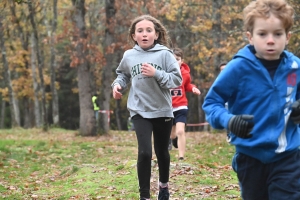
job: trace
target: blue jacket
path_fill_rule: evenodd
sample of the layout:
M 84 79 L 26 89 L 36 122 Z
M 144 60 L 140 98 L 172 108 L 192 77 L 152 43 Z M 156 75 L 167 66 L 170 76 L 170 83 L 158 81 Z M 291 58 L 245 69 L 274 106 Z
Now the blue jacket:
M 275 73 L 273 81 L 267 70 L 255 56 L 255 51 L 252 45 L 247 45 L 238 52 L 219 75 L 209 90 L 202 107 L 206 114 L 206 118 L 212 127 L 219 129 L 228 128 L 228 122 L 233 115 L 247 114 L 254 115 L 254 127 L 252 131 L 253 136 L 249 139 L 243 139 L 238 137 L 231 133 L 229 139 L 230 143 L 236 146 L 236 152 L 240 152 L 257 159 L 264 163 L 274 162 L 282 158 L 299 149 L 300 143 L 300 131 L 299 126 L 289 119 L 291 111 L 291 104 L 296 100 L 300 98 L 300 59 L 287 51 L 282 52 L 283 58 Z M 228 102 L 228 110 L 224 108 L 225 102 Z

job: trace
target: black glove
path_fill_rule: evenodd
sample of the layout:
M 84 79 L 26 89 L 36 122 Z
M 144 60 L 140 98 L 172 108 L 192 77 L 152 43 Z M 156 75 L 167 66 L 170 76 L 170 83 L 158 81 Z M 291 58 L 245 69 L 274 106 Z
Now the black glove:
M 300 99 L 299 99 L 292 104 L 292 111 L 290 116 L 291 120 L 293 120 L 295 124 L 299 124 L 300 122 Z
M 252 115 L 234 115 L 229 121 L 228 128 L 232 133 L 241 138 L 250 138 L 253 136 L 250 133 L 252 130 L 254 126 L 254 122 L 248 120 L 251 120 L 255 117 Z

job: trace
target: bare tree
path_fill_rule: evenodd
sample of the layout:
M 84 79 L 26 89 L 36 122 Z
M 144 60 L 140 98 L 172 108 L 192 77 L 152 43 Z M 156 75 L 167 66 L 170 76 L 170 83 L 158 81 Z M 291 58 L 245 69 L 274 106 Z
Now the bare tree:
M 0 118 L 0 128 L 3 129 L 4 128 L 4 124 L 5 112 L 5 102 L 3 98 L 2 97 L 2 95 L 0 95 L 2 99 L 1 101 L 1 106 L 0 111 L 1 109 Z
M 59 124 L 59 108 L 58 93 L 55 85 L 56 79 L 55 71 L 56 67 L 56 57 L 55 42 L 55 38 L 57 26 L 57 0 L 53 0 L 53 5 L 52 7 L 53 11 L 53 15 L 51 27 L 49 26 L 47 18 L 46 11 L 47 6 L 48 5 L 44 4 L 44 0 L 41 0 L 41 3 L 44 14 L 44 21 L 47 31 L 48 36 L 50 39 L 50 68 L 51 82 L 50 82 L 52 98 L 52 114 L 53 124 L 56 126 L 60 125 Z
M 87 41 L 87 37 L 85 21 L 85 0 L 72 0 L 73 5 L 75 9 L 72 16 L 73 21 L 76 27 L 75 28 L 76 32 L 74 34 L 73 38 L 75 46 L 75 52 L 74 59 L 77 60 L 76 64 L 78 71 L 77 70 L 78 84 L 79 93 L 80 113 L 80 122 L 79 126 L 80 135 L 87 136 L 91 136 L 96 135 L 96 123 L 93 110 L 91 90 L 90 80 L 89 63 L 87 59 L 87 55 L 88 51 L 86 45 Z
M 56 32 L 57 24 L 57 0 L 53 0 L 53 19 L 51 35 L 51 82 L 52 100 L 52 113 L 53 121 L 54 125 L 59 125 L 59 107 L 58 94 L 57 90 L 55 86 L 56 78 L 55 74 L 56 64 L 56 58 L 55 60 L 56 55 L 56 51 L 54 45 L 54 41 Z
M 112 74 L 112 66 L 114 65 L 116 57 L 114 53 L 110 51 L 105 51 L 105 55 L 104 55 L 106 62 L 106 63 L 103 67 L 103 75 L 102 79 L 107 81 L 103 81 L 103 85 L 100 99 L 102 104 L 101 108 L 106 111 L 109 112 L 110 108 L 111 90 Z M 106 0 L 105 2 L 106 20 L 106 27 L 104 39 L 104 49 L 111 47 L 115 41 L 115 34 L 114 36 L 115 31 L 114 29 L 116 24 L 115 23 L 115 15 L 116 11 L 115 4 L 115 0 Z M 102 124 L 100 131 L 102 134 L 108 134 L 109 132 L 108 113 L 102 115 L 101 119 L 101 126 Z
M 34 19 L 35 17 L 35 11 L 32 4 L 32 0 L 28 0 L 27 5 L 28 5 L 29 13 L 29 18 L 32 26 L 34 37 L 36 51 L 37 57 L 39 74 L 40 82 L 40 88 L 42 95 L 42 108 L 43 124 L 43 128 L 46 132 L 48 129 L 48 120 L 46 106 L 46 98 L 44 85 L 43 70 L 44 64 L 44 60 L 41 53 L 39 45 L 39 37 L 37 27 Z
M 38 91 L 39 91 L 39 85 L 37 80 L 36 69 L 36 58 L 35 51 L 36 53 L 35 45 L 34 36 L 32 33 L 31 42 L 31 61 L 32 77 L 33 81 L 34 97 L 34 107 L 35 123 L 36 127 L 40 128 L 41 126 L 42 128 L 42 122 L 40 112 L 40 107 Z
M 3 30 L 4 30 L 2 21 L 4 17 L 2 12 L 0 15 L 0 47 L 2 51 L 2 58 L 5 74 L 6 84 L 8 88 L 9 98 L 10 111 L 11 115 L 11 119 L 12 123 L 11 122 L 12 127 L 16 127 L 20 126 L 20 115 L 17 103 L 14 92 L 12 87 L 12 83 L 10 77 L 10 71 L 8 67 L 8 64 L 6 56 L 6 49 L 4 41 L 4 37 Z
M 28 52 L 28 48 L 29 44 L 28 39 L 29 41 L 29 31 L 23 28 L 21 21 L 22 17 L 23 16 L 26 14 L 22 13 L 21 16 L 17 16 L 16 7 L 15 3 L 11 1 L 10 2 L 10 11 L 12 16 L 14 20 L 13 21 L 15 27 L 18 34 L 18 39 L 19 37 L 24 51 L 24 52 Z M 23 107 L 24 125 L 22 125 L 26 128 L 28 128 L 32 127 L 31 120 L 31 109 L 30 109 L 32 102 L 28 96 L 23 96 L 23 97 L 21 100 Z M 26 54 L 23 54 L 24 66 L 25 69 L 28 69 L 29 67 L 28 59 Z M 24 73 L 20 76 L 28 76 L 27 78 L 29 78 L 29 77 L 27 73 Z

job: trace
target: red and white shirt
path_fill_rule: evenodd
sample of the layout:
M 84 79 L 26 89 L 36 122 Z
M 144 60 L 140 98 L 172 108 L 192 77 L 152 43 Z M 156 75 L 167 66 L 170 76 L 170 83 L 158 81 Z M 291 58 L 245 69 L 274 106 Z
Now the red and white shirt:
M 176 88 L 171 89 L 172 101 L 173 112 L 174 112 L 181 109 L 187 109 L 188 103 L 187 97 L 186 96 L 186 92 L 192 92 L 193 87 L 197 87 L 193 84 L 191 84 L 190 70 L 189 66 L 185 63 L 182 63 L 180 67 L 182 78 L 182 85 Z

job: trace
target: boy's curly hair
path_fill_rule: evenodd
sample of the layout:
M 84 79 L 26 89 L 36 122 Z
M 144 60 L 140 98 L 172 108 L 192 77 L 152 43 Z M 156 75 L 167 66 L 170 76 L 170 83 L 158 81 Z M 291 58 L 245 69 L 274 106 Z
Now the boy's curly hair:
M 268 18 L 272 15 L 281 20 L 287 34 L 290 31 L 293 25 L 294 21 L 294 9 L 284 0 L 255 0 L 257 1 L 252 1 L 249 5 L 245 7 L 243 11 L 244 23 L 244 28 L 246 32 L 248 31 L 253 34 L 254 23 L 256 18 Z

